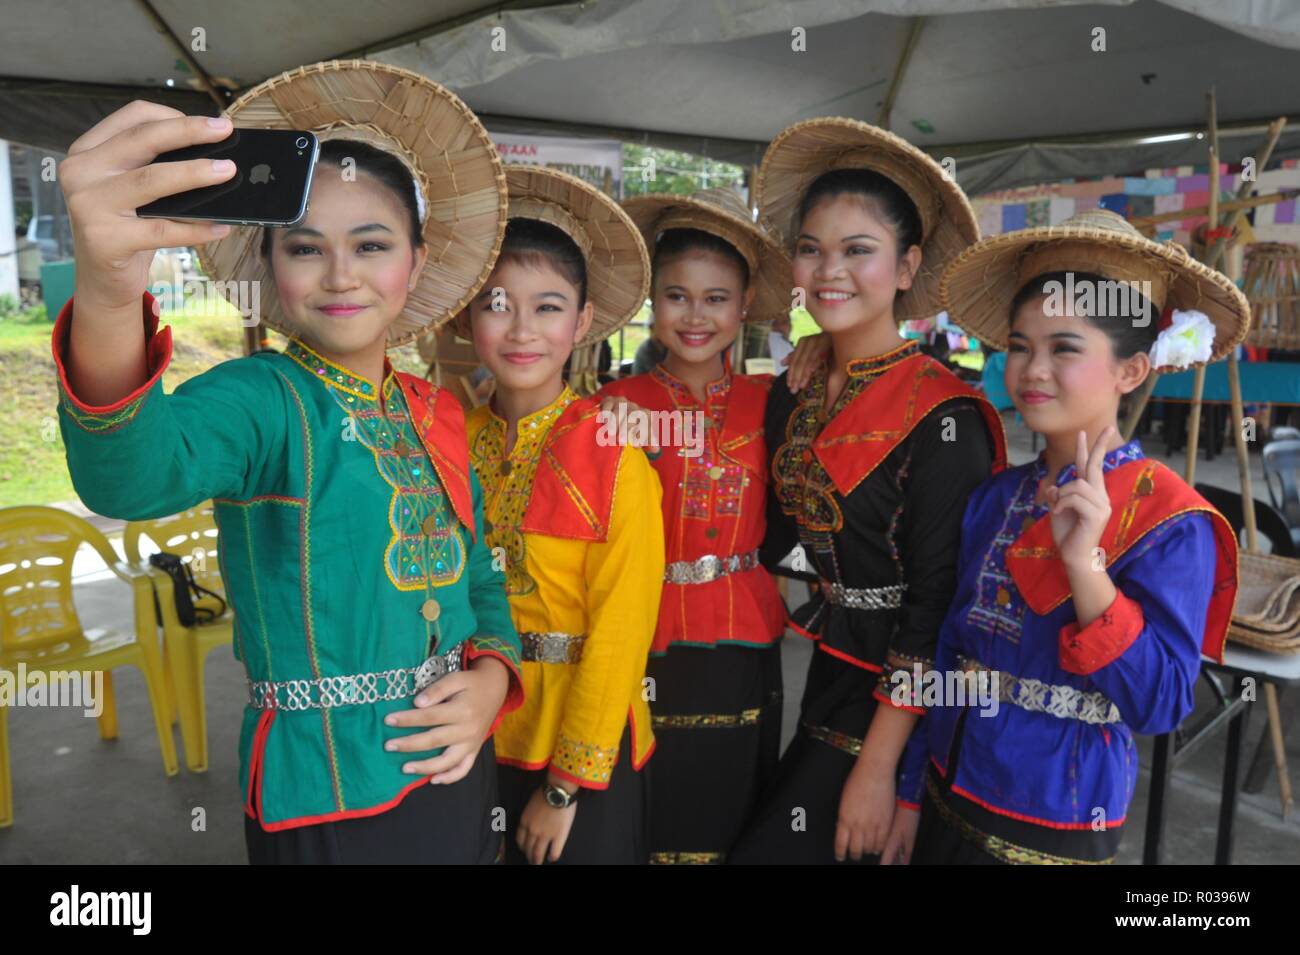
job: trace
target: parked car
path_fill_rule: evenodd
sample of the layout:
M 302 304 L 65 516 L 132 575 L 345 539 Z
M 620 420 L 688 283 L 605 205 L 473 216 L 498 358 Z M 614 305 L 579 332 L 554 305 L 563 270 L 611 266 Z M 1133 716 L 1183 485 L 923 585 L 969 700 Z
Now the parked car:
M 48 262 L 60 259 L 55 216 L 47 214 L 33 217 L 28 225 L 27 239 L 40 245 L 42 260 Z M 71 234 L 68 218 L 65 214 L 61 218 L 68 256 L 71 254 Z

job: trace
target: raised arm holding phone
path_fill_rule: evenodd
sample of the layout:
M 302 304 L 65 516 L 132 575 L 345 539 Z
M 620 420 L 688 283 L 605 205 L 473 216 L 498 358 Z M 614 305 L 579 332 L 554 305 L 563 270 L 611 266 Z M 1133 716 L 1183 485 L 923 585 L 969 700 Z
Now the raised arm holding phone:
M 463 413 L 451 394 L 393 368 L 385 352 L 448 319 L 489 274 L 504 223 L 505 179 L 487 132 L 452 93 L 412 72 L 358 60 L 299 68 L 252 89 L 220 118 L 187 116 L 162 105 L 136 101 L 102 120 L 74 143 L 60 171 L 75 237 L 76 291 L 55 324 L 53 348 L 60 381 L 60 422 L 74 486 L 91 509 L 126 520 L 158 517 L 213 500 L 228 596 L 237 613 L 235 653 L 247 669 L 249 695 L 240 736 L 240 779 L 250 862 L 492 862 L 502 841 L 490 815 L 497 801 L 491 734 L 502 714 L 520 705 L 519 646 L 500 573 L 483 541 L 482 492 L 469 467 Z M 313 112 L 323 146 L 310 186 L 311 210 L 287 228 L 141 217 L 147 205 L 259 224 L 258 202 L 199 211 L 181 194 L 237 180 L 240 164 L 203 158 L 155 161 L 174 150 L 215 144 L 232 135 L 244 109 L 257 106 L 260 124 L 277 93 L 322 104 L 324 85 L 356 93 Z M 207 276 L 230 285 L 260 282 L 260 320 L 288 335 L 288 347 L 222 363 L 164 395 L 160 379 L 171 356 L 171 335 L 146 289 L 149 264 L 159 247 L 198 246 Z M 265 197 L 292 211 L 308 181 L 268 174 Z M 402 101 L 429 124 L 422 129 L 376 110 L 378 97 Z M 315 157 L 315 135 L 291 137 L 294 150 Z M 282 128 L 297 131 L 305 124 L 284 114 Z

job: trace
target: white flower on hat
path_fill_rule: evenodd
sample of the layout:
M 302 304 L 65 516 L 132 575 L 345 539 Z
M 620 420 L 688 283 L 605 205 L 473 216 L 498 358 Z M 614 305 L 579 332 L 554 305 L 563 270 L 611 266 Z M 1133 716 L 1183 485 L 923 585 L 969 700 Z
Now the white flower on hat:
M 1153 366 L 1157 368 L 1166 367 L 1185 368 L 1194 363 L 1209 361 L 1216 332 L 1214 324 L 1204 313 L 1194 310 L 1173 310 L 1171 324 L 1160 332 L 1150 351 Z

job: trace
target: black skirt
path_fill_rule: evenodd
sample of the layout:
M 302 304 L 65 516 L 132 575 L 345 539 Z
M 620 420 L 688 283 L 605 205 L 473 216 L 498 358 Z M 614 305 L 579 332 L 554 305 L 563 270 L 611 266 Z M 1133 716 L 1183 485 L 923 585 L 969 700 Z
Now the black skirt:
M 494 747 L 490 739 L 481 749 L 469 774 L 455 784 L 419 785 L 392 808 L 376 815 L 268 832 L 256 820 L 245 815 L 245 836 L 250 864 L 489 864 L 497 861 L 502 840 L 501 824 L 494 811 L 498 805 Z
M 772 781 L 779 756 L 782 688 L 780 643 L 764 648 L 729 646 L 674 646 L 665 655 L 650 657 L 646 674 L 653 679 L 652 721 L 656 742 L 650 798 L 650 860 L 652 864 L 721 864 L 756 807 L 761 792 Z
M 649 764 L 640 771 L 633 770 L 630 729 L 625 728 L 608 788 L 603 790 L 582 789 L 578 796 L 573 825 L 557 865 L 617 864 L 646 864 L 648 853 L 646 814 Z M 527 864 L 527 860 L 518 846 L 517 835 L 520 817 L 530 798 L 546 782 L 546 769 L 528 770 L 498 763 L 497 772 L 506 825 L 504 859 L 507 864 Z
M 872 694 L 876 684 L 876 674 L 819 650 L 815 651 L 809 668 L 798 729 L 777 768 L 775 778 L 727 860 L 734 864 L 834 864 L 834 841 L 842 789 L 855 763 L 877 704 Z M 861 864 L 877 864 L 879 856 L 863 856 Z
M 911 862 L 915 865 L 1102 864 L 1113 862 L 1122 837 L 1122 827 L 1103 830 L 1059 830 L 1014 819 L 990 811 L 952 792 L 932 766 L 926 781 L 927 790 Z

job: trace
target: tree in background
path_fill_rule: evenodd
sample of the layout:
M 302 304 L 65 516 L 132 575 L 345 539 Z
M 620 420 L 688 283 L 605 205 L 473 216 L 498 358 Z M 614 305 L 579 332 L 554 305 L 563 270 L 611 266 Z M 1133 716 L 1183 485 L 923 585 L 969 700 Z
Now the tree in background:
M 649 193 L 688 194 L 702 189 L 729 186 L 744 193 L 745 172 L 742 167 L 693 154 L 658 148 L 632 143 L 623 143 L 624 174 L 623 179 L 624 198 Z

